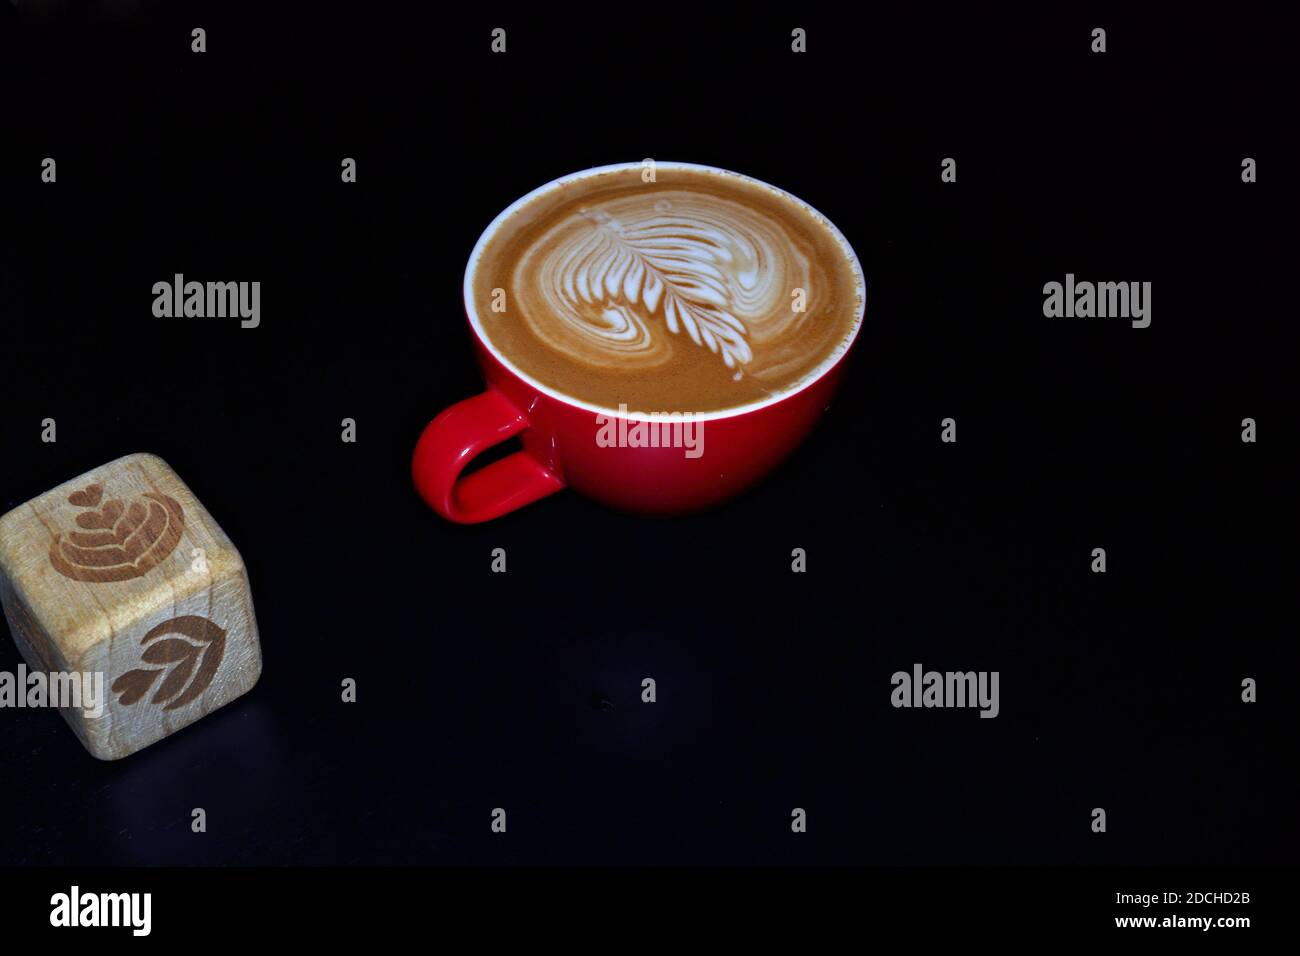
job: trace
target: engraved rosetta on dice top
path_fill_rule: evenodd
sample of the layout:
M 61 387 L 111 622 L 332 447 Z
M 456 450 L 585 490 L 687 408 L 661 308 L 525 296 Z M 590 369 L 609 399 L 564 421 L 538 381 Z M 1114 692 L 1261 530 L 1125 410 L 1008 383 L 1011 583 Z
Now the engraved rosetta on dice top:
M 50 548 L 50 562 L 58 572 L 74 580 L 97 583 L 129 580 L 144 575 L 170 555 L 180 540 L 184 525 L 184 512 L 175 499 L 157 492 L 144 492 L 127 507 L 117 498 L 100 503 L 104 488 L 98 484 L 93 484 L 68 496 L 69 504 L 88 509 L 77 515 L 76 522 L 81 531 L 56 534 Z

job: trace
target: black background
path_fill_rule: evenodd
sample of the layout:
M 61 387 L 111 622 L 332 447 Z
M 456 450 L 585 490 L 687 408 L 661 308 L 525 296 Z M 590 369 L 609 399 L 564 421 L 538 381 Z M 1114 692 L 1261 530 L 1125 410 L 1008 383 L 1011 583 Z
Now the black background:
M 238 16 L 201 7 L 90 4 L 44 15 L 0 12 L 3 94 L 0 430 L 0 511 L 123 453 L 154 451 L 178 471 L 239 547 L 250 571 L 266 667 L 256 690 L 196 725 L 120 763 L 96 763 L 52 712 L 0 713 L 0 864 L 1279 863 L 1294 860 L 1294 530 L 1296 175 L 1294 26 L 1236 7 L 1215 17 L 838 12 L 807 7 L 673 25 L 654 5 L 622 5 L 613 26 L 558 8 L 544 15 L 320 7 Z M 857 248 L 869 285 L 867 316 L 848 383 L 823 423 L 789 463 L 746 497 L 703 515 L 658 521 L 612 513 L 567 492 L 485 526 L 453 527 L 426 509 L 408 484 L 409 451 L 430 416 L 480 388 L 459 298 L 464 261 L 483 227 L 517 196 L 565 172 L 646 157 L 721 165 L 782 186 L 829 215 Z M 262 324 L 153 318 L 151 286 L 179 272 L 196 279 L 262 281 Z M 890 674 L 924 667 L 1001 672 L 1001 714 L 892 709 Z M 1152 324 L 1043 318 L 1042 285 L 1070 273 L 1094 281 L 1152 281 Z M 1108 53 L 1089 53 L 1091 27 L 1108 28 Z M 791 27 L 808 29 L 808 54 L 789 52 Z M 494 26 L 508 29 L 508 54 L 488 52 Z M 489 832 L 492 808 L 508 809 L 508 835 Z M 190 53 L 191 27 L 207 28 L 208 53 Z M 1259 183 L 1241 183 L 1242 157 L 1258 159 Z M 57 158 L 58 184 L 39 182 L 43 157 Z M 808 833 L 790 833 L 791 808 L 808 810 Z M 957 419 L 958 443 L 940 443 L 940 419 Z M 358 160 L 358 183 L 340 183 L 342 157 Z M 1240 702 L 1242 678 L 1259 681 L 1259 703 Z M 1090 573 L 1092 548 L 1107 548 L 1108 573 Z M 1259 443 L 1240 442 L 1242 418 L 1258 420 Z M 1107 809 L 1108 833 L 1091 833 L 1091 808 Z M 639 702 L 642 678 L 657 680 L 658 703 Z M 207 810 L 208 833 L 190 832 L 191 808 Z M 958 159 L 957 184 L 938 178 L 945 156 Z M 495 547 L 507 549 L 508 573 L 489 573 Z M 345 677 L 359 681 L 358 703 L 339 701 Z M 790 573 L 794 547 L 807 549 L 808 573 Z M 40 442 L 43 418 L 57 419 L 58 443 Z M 342 418 L 358 421 L 357 443 L 340 441 Z M 16 670 L 20 657 L 3 641 L 0 670 Z

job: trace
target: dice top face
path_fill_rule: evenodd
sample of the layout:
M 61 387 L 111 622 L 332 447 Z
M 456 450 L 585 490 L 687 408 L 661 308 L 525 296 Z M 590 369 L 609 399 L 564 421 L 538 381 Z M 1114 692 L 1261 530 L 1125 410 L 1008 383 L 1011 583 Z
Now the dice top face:
M 261 671 L 261 652 L 246 572 L 238 551 L 199 501 L 165 462 L 148 454 L 126 456 L 57 487 L 0 517 L 0 598 L 16 642 L 32 670 L 102 675 L 102 715 L 90 717 L 85 708 L 60 710 L 91 754 L 113 760 L 145 747 L 242 695 L 256 683 Z

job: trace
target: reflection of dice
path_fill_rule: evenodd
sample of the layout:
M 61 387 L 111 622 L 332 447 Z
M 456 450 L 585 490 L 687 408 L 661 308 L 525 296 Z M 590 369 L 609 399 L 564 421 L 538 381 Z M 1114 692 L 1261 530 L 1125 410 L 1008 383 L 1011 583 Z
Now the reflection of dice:
M 0 517 L 0 599 L 16 642 L 31 671 L 58 674 L 45 680 L 43 695 L 59 708 L 87 749 L 99 759 L 115 759 L 128 755 L 197 720 L 253 688 L 261 673 L 261 652 L 247 576 L 239 552 L 167 463 L 149 454 L 123 457 L 44 494 Z M 16 690 L 30 700 L 40 678 L 31 678 Z M 102 699 L 95 701 L 95 686 L 102 688 Z

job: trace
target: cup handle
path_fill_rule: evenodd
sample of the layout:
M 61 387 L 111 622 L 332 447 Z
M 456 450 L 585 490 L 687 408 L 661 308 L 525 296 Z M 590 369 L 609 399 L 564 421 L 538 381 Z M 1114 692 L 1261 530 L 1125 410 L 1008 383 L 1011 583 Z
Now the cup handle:
M 461 473 L 474 457 L 530 427 L 527 417 L 494 388 L 448 407 L 427 425 L 417 443 L 412 462 L 412 479 L 422 498 L 442 517 L 461 523 L 477 523 L 491 520 L 563 489 L 563 482 L 526 451 L 517 451 L 462 478 Z

